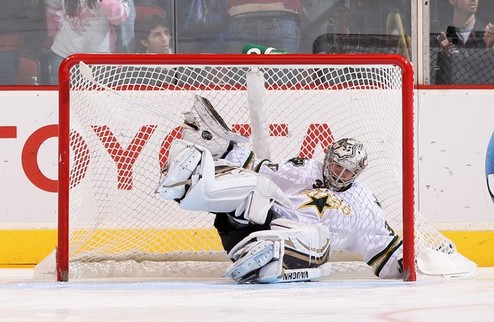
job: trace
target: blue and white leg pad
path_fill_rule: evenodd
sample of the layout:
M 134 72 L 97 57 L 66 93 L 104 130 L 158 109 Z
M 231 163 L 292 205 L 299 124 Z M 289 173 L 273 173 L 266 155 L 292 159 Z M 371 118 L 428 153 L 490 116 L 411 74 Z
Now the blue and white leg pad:
M 197 146 L 182 140 L 175 140 L 172 145 L 169 155 L 169 161 L 166 170 L 165 176 L 159 184 L 155 191 L 163 200 L 171 200 L 183 197 L 185 193 L 185 188 L 186 184 L 191 184 L 190 179 L 195 172 L 203 157 L 204 150 Z
M 224 276 L 229 277 L 240 283 L 265 283 L 296 282 L 313 280 L 325 275 L 329 275 L 330 267 L 328 260 L 330 251 L 329 232 L 326 226 L 318 225 L 305 225 L 284 219 L 275 219 L 272 224 L 272 230 L 260 231 L 251 234 L 240 242 L 227 255 L 235 262 L 227 268 Z
M 280 241 L 259 240 L 246 245 L 242 252 L 243 256 L 228 268 L 224 275 L 233 279 L 238 282 L 245 283 L 253 281 L 260 283 L 273 283 L 281 273 L 278 269 L 279 264 L 274 267 L 275 271 L 270 274 L 261 278 L 258 276 L 257 271 L 267 265 L 271 262 L 279 260 L 279 256 L 281 252 L 280 247 Z

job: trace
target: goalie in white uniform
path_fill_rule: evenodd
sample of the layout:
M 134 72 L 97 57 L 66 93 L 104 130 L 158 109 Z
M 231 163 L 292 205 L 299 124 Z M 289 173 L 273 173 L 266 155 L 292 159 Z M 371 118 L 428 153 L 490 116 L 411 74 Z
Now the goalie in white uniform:
M 374 195 L 355 180 L 367 165 L 367 155 L 363 145 L 358 140 L 345 138 L 334 142 L 325 156 L 324 163 L 309 159 L 293 158 L 274 164 L 266 160 L 258 160 L 252 152 L 237 144 L 247 142 L 247 138 L 231 132 L 207 99 L 197 96 L 193 111 L 186 114 L 183 140 L 176 140 L 173 144 L 164 178 L 156 190 L 162 198 L 179 202 L 181 208 L 216 213 L 214 225 L 218 231 L 224 247 L 233 263 L 224 275 L 240 282 L 272 283 L 276 282 L 309 280 L 327 274 L 329 250 L 344 250 L 359 254 L 379 278 L 402 278 L 402 260 L 403 254 L 402 239 L 386 224 L 383 211 Z

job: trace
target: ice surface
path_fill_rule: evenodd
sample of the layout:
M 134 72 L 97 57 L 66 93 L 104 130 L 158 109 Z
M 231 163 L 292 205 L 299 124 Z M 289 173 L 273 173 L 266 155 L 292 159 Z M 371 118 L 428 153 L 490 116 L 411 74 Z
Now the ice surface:
M 34 280 L 31 269 L 0 269 L 0 321 L 205 321 L 333 321 L 351 322 L 356 321 L 435 321 L 494 321 L 494 268 L 481 268 L 477 276 L 465 278 L 450 278 L 418 276 L 418 282 L 408 282 L 367 278 L 354 280 L 329 278 L 315 282 L 268 285 L 239 285 L 227 279 L 197 279 L 181 280 L 177 279 L 105 280 L 78 280 L 65 283 Z

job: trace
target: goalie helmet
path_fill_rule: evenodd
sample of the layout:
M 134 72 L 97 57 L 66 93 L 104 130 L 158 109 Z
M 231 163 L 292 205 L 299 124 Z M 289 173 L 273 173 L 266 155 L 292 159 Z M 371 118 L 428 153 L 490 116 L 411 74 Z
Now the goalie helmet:
M 326 187 L 339 191 L 344 190 L 352 184 L 358 176 L 367 166 L 367 153 L 362 143 L 355 139 L 345 138 L 334 142 L 329 149 L 324 159 L 323 172 L 324 180 Z
M 213 106 L 209 100 L 196 94 L 192 111 L 184 113 L 184 123 L 183 140 L 193 143 L 208 149 L 214 159 L 220 158 L 226 153 L 233 143 L 245 143 L 250 140 L 246 137 L 235 133 L 230 130 L 225 122 Z

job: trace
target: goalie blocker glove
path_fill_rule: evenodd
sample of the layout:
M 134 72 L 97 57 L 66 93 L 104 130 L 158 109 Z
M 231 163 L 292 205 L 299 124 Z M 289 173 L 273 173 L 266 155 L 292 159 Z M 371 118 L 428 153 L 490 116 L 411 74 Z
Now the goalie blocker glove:
M 286 219 L 274 219 L 271 225 L 271 230 L 261 231 L 250 234 L 233 248 L 228 255 L 234 263 L 228 267 L 224 275 L 231 278 L 240 283 L 269 283 L 309 281 L 330 274 L 330 266 L 328 262 L 330 251 L 329 229 L 322 225 L 305 225 Z

